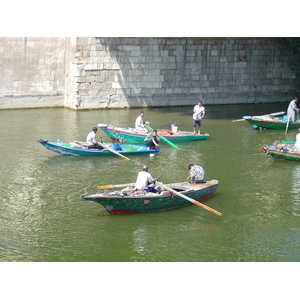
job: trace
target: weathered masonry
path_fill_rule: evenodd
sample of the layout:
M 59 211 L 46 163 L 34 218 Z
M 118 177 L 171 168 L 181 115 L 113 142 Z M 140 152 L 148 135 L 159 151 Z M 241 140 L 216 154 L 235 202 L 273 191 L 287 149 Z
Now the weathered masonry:
M 36 107 L 68 107 L 74 109 L 118 108 L 129 107 L 194 105 L 196 101 L 201 100 L 207 105 L 212 104 L 254 103 L 267 102 L 288 101 L 298 93 L 299 81 L 295 73 L 289 70 L 286 61 L 291 53 L 280 50 L 277 38 L 129 38 L 101 38 L 93 37 L 67 38 L 7 37 L 0 39 L 0 109 Z

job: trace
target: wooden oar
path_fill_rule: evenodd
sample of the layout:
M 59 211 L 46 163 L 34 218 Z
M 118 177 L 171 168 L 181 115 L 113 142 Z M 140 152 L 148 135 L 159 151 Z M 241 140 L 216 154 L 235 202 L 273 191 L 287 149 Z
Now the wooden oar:
M 180 148 L 171 142 L 167 139 L 162 136 L 158 133 L 157 132 L 157 136 L 166 142 L 174 148 L 176 149 L 180 149 Z M 144 126 L 149 130 L 153 131 L 153 130 L 150 126 L 146 125 Z
M 165 185 L 161 183 L 156 181 L 156 184 L 162 188 L 164 188 L 169 191 L 176 195 L 185 199 L 196 205 L 205 209 L 220 216 L 222 216 L 222 213 L 219 212 L 197 201 L 180 193 Z
M 130 160 L 129 158 L 112 149 L 108 147 L 102 143 L 98 142 L 100 143 L 97 143 L 107 150 L 125 159 Z
M 285 113 L 285 111 L 280 111 L 282 112 L 270 113 L 272 114 L 260 115 L 263 116 L 274 116 L 281 115 Z
M 287 124 L 286 127 L 285 134 L 287 134 L 288 127 L 289 125 L 290 117 L 288 116 Z
M 260 117 L 267 116 L 274 116 L 281 115 L 285 113 L 283 110 L 282 112 L 278 112 L 264 115 L 260 115 Z M 245 121 L 247 118 L 251 118 L 251 116 L 246 116 L 244 117 L 248 117 L 246 118 L 234 120 L 231 122 L 236 122 Z M 254 116 L 257 117 L 259 116 Z
M 236 119 L 238 120 L 234 120 L 231 122 L 236 122 L 245 121 L 247 119 Z
M 97 189 L 104 189 L 115 188 L 124 187 L 128 187 L 135 186 L 135 183 L 129 183 L 125 184 L 111 185 L 97 186 Z

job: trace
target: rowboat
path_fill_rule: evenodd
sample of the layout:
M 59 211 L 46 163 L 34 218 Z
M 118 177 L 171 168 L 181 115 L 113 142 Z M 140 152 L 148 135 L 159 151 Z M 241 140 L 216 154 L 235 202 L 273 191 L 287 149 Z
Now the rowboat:
M 98 127 L 102 129 L 106 135 L 116 142 L 143 143 L 145 138 L 148 134 L 139 132 L 134 128 L 126 127 L 128 128 L 120 127 L 115 127 L 110 125 L 99 123 Z M 171 130 L 163 129 L 157 129 L 157 132 L 163 137 L 173 143 L 184 142 L 192 141 L 205 140 L 209 137 L 209 133 L 201 134 L 194 134 L 188 131 L 179 131 L 175 132 Z M 166 143 L 162 138 L 159 143 Z
M 292 161 L 296 161 L 300 162 L 300 154 L 299 150 L 296 149 L 294 145 L 296 143 L 293 141 L 283 141 L 279 142 L 276 142 L 272 145 L 265 145 L 261 147 L 261 148 L 267 156 L 268 154 L 276 160 Z
M 296 122 L 291 121 L 291 119 L 288 123 L 288 119 L 286 115 L 284 115 L 280 117 L 278 117 L 279 114 L 283 114 L 286 112 L 279 112 L 279 113 L 257 116 L 243 116 L 243 120 L 244 120 L 248 121 L 253 128 L 258 129 L 267 129 L 286 130 L 287 126 L 288 128 L 289 129 L 295 129 L 300 128 L 300 120 L 296 120 Z
M 71 156 L 112 156 L 115 152 L 121 155 L 138 154 L 148 154 L 160 152 L 160 148 L 148 150 L 146 146 L 138 145 L 134 145 L 128 144 L 120 145 L 116 143 L 109 144 L 105 144 L 108 149 L 97 150 L 99 149 L 90 149 L 87 147 L 87 143 L 83 142 L 62 142 L 58 141 L 54 142 L 50 142 L 45 139 L 36 140 L 49 150 L 59 154 Z
M 163 188 L 160 193 L 147 193 L 140 190 L 136 191 L 129 187 L 133 184 L 124 184 L 128 188 L 121 190 L 117 190 L 111 191 L 95 189 L 91 190 L 85 189 L 84 194 L 80 196 L 84 200 L 91 201 L 101 204 L 110 214 L 125 213 L 141 213 L 168 210 L 183 207 L 192 203 L 175 194 L 178 193 L 198 201 L 202 201 L 216 191 L 218 184 L 218 180 L 212 180 L 204 183 L 197 184 L 193 184 L 186 182 L 168 184 L 164 185 L 172 189 L 177 192 L 173 193 Z

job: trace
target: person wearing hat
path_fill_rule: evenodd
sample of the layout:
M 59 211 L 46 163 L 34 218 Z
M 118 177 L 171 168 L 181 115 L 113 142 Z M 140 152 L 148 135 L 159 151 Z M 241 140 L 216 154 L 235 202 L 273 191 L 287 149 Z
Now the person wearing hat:
M 95 127 L 94 126 L 92 130 L 87 136 L 86 141 L 88 144 L 88 148 L 95 149 L 100 149 L 100 150 L 104 148 L 100 145 L 98 143 L 96 140 L 96 134 L 98 129 Z
M 288 107 L 288 108 L 287 112 L 288 120 L 295 122 L 296 120 L 296 112 L 300 110 L 297 107 L 298 97 L 295 97 L 290 103 Z

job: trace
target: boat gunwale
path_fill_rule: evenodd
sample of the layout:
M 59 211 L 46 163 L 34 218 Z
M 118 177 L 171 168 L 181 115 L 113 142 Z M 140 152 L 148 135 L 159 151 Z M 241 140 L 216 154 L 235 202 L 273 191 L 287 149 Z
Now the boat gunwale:
M 285 151 L 274 149 L 274 146 L 272 145 L 265 145 L 260 148 L 266 153 L 264 154 L 269 155 L 273 158 L 277 160 L 289 160 L 289 157 L 291 160 L 289 161 L 300 161 L 300 154 L 299 150 L 298 152 Z
M 75 147 L 70 144 L 72 143 L 77 143 L 75 142 L 62 142 L 43 140 L 44 141 L 37 140 L 41 144 L 50 151 L 63 155 L 71 155 L 76 156 L 77 153 L 80 157 L 80 153 L 95 154 L 101 154 L 98 156 L 112 155 L 110 151 L 107 149 L 94 149 L 92 148 L 88 149 L 79 147 Z M 123 147 L 133 147 L 132 152 L 131 150 L 127 151 L 124 149 L 121 151 L 117 151 L 118 153 L 123 154 L 143 154 L 158 153 L 160 150 L 160 148 L 156 149 L 147 149 L 147 147 L 143 145 L 139 145 L 127 144 Z M 64 146 L 63 143 L 65 144 L 69 144 L 71 145 L 69 146 Z M 111 146 L 113 144 L 111 143 L 107 145 Z
M 146 198 L 144 197 L 150 198 L 169 197 L 175 195 L 171 192 L 167 192 L 166 190 L 164 194 L 158 193 L 151 193 L 151 195 L 148 194 L 124 196 L 118 195 L 105 195 L 101 194 L 100 190 L 94 189 L 90 189 L 92 190 L 85 189 L 85 193 L 80 196 L 82 196 L 87 199 L 94 199 L 109 198 L 118 199 L 123 198 L 121 199 L 132 198 L 136 199 L 139 198 Z M 193 184 L 186 182 L 166 184 L 166 186 L 167 186 L 183 194 L 190 194 L 194 192 L 215 186 L 218 186 L 218 180 L 214 179 L 201 183 L 197 184 Z M 123 190 L 121 189 L 115 189 L 117 190 L 112 190 L 112 192 L 119 192 Z M 86 194 L 89 193 L 96 192 L 99 191 L 99 193 L 91 194 Z M 189 186 L 184 186 L 186 185 L 191 185 Z
M 142 133 L 134 132 L 134 128 L 129 129 L 125 127 L 115 127 L 111 125 L 108 126 L 99 126 L 109 137 L 113 139 L 118 139 L 114 137 L 112 137 L 107 134 L 107 132 L 111 132 L 109 133 L 114 134 L 129 136 L 130 137 L 144 139 L 147 135 L 147 133 Z M 193 132 L 187 131 L 183 131 L 179 130 L 179 131 L 173 134 L 170 134 L 160 133 L 161 136 L 170 140 L 175 139 L 173 140 L 177 140 L 177 138 L 183 138 L 194 137 L 188 141 L 196 141 L 204 139 L 207 139 L 210 135 L 207 133 L 197 134 L 193 134 Z M 157 129 L 159 133 L 160 130 L 164 131 L 167 129 Z M 167 131 L 171 132 L 171 129 Z

